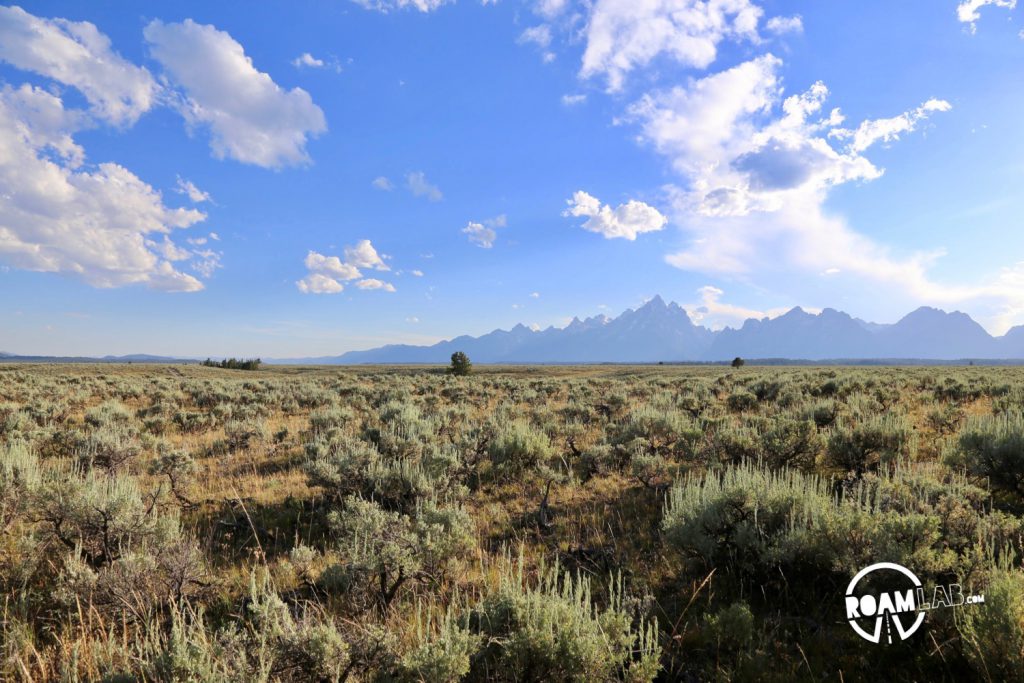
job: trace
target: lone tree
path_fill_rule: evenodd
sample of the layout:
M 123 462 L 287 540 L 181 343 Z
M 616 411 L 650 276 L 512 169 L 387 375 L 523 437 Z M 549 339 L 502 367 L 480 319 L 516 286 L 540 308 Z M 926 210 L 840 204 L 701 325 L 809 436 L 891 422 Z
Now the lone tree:
M 472 368 L 472 364 L 468 356 L 463 351 L 457 351 L 451 355 L 451 363 L 447 371 L 450 374 L 462 376 L 471 374 Z
M 732 368 L 739 368 L 745 365 L 745 360 L 740 357 L 735 357 L 731 363 Z

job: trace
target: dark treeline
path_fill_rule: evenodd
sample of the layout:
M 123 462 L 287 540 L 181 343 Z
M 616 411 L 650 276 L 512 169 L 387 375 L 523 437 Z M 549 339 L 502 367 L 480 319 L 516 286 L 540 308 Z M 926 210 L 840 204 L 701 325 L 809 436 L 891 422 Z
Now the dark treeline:
M 201 366 L 223 368 L 227 369 L 248 370 L 258 370 L 262 363 L 261 359 L 257 358 L 253 359 L 237 359 L 233 358 L 224 359 L 220 361 L 215 361 L 209 358 L 201 362 Z

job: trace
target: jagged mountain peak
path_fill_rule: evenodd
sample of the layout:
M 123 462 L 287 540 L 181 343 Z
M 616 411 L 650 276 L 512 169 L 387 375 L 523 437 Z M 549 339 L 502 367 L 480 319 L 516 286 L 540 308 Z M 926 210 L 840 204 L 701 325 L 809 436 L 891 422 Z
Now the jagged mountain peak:
M 641 306 L 640 309 L 661 309 L 667 307 L 666 303 L 658 293 L 650 299 Z
M 720 361 L 740 356 L 746 358 L 786 358 L 796 360 L 858 359 L 899 359 L 1024 358 L 1024 326 L 995 339 L 966 314 L 958 311 L 950 313 L 931 307 L 920 307 L 893 324 L 870 323 L 831 307 L 814 314 L 797 305 L 776 318 L 747 319 L 740 327 L 714 331 L 693 323 L 685 308 L 656 295 L 635 309 L 628 309 L 615 318 L 602 314 L 583 318 L 575 317 L 563 328 L 550 326 L 541 332 L 519 323 L 508 331 L 497 330 L 481 337 L 463 336 L 426 347 L 398 345 L 346 354 L 335 359 L 340 363 L 443 362 L 456 350 L 465 351 L 475 362 L 609 362 Z

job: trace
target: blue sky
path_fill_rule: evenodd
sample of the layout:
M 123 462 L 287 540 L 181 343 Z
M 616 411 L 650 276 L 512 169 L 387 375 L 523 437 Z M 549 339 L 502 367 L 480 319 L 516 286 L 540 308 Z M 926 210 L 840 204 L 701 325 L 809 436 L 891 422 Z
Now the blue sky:
M 516 324 L 563 325 L 574 315 L 615 314 L 656 294 L 679 302 L 703 323 L 717 328 L 789 309 L 835 307 L 870 320 L 889 323 L 920 304 L 966 311 L 995 334 L 1024 321 L 1023 195 L 1024 21 L 1012 0 L 772 2 L 766 0 L 528 1 L 338 0 L 332 2 L 220 3 L 34 2 L 0 11 L 0 349 L 17 353 L 315 356 L 395 342 L 422 343 Z

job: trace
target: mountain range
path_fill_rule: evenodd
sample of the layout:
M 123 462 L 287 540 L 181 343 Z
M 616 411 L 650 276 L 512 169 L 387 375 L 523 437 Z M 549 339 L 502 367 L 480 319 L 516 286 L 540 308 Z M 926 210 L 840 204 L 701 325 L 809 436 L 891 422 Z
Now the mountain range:
M 132 363 L 155 364 L 180 364 L 195 363 L 196 359 L 170 357 L 145 354 L 134 354 L 118 356 L 108 355 L 101 357 L 77 356 L 61 356 L 21 355 L 4 352 L 0 352 L 0 362 L 51 363 L 110 363 L 115 364 Z
M 966 314 L 922 306 L 893 324 L 870 323 L 829 307 L 815 314 L 797 307 L 776 318 L 748 319 L 739 327 L 714 331 L 695 323 L 681 306 L 656 296 L 643 305 L 613 318 L 601 314 L 584 319 L 574 318 L 566 327 L 537 330 L 519 324 L 509 330 L 498 329 L 478 337 L 464 335 L 429 346 L 390 345 L 333 356 L 263 360 L 271 364 L 446 364 L 454 351 L 463 351 L 477 363 L 600 363 L 723 362 L 737 357 L 763 362 L 781 361 L 862 362 L 1024 361 L 1024 325 L 1015 327 L 1002 336 L 994 337 Z M 0 352 L 0 362 L 195 363 L 195 359 L 135 354 L 127 356 L 80 357 L 24 356 Z
M 464 351 L 475 363 L 714 362 L 740 357 L 751 359 L 848 360 L 913 359 L 917 360 L 1024 359 L 1024 326 L 1015 327 L 1002 336 L 994 337 L 965 313 L 921 307 L 892 324 L 870 323 L 828 307 L 815 315 L 797 307 L 776 318 L 748 319 L 740 327 L 714 331 L 694 323 L 683 307 L 656 296 L 641 307 L 627 310 L 616 318 L 600 315 L 581 320 L 575 317 L 565 328 L 532 329 L 520 324 L 507 331 L 500 329 L 478 337 L 462 336 L 429 346 L 391 345 L 329 357 L 278 360 L 269 362 L 336 364 L 389 363 L 446 363 L 454 351 Z

